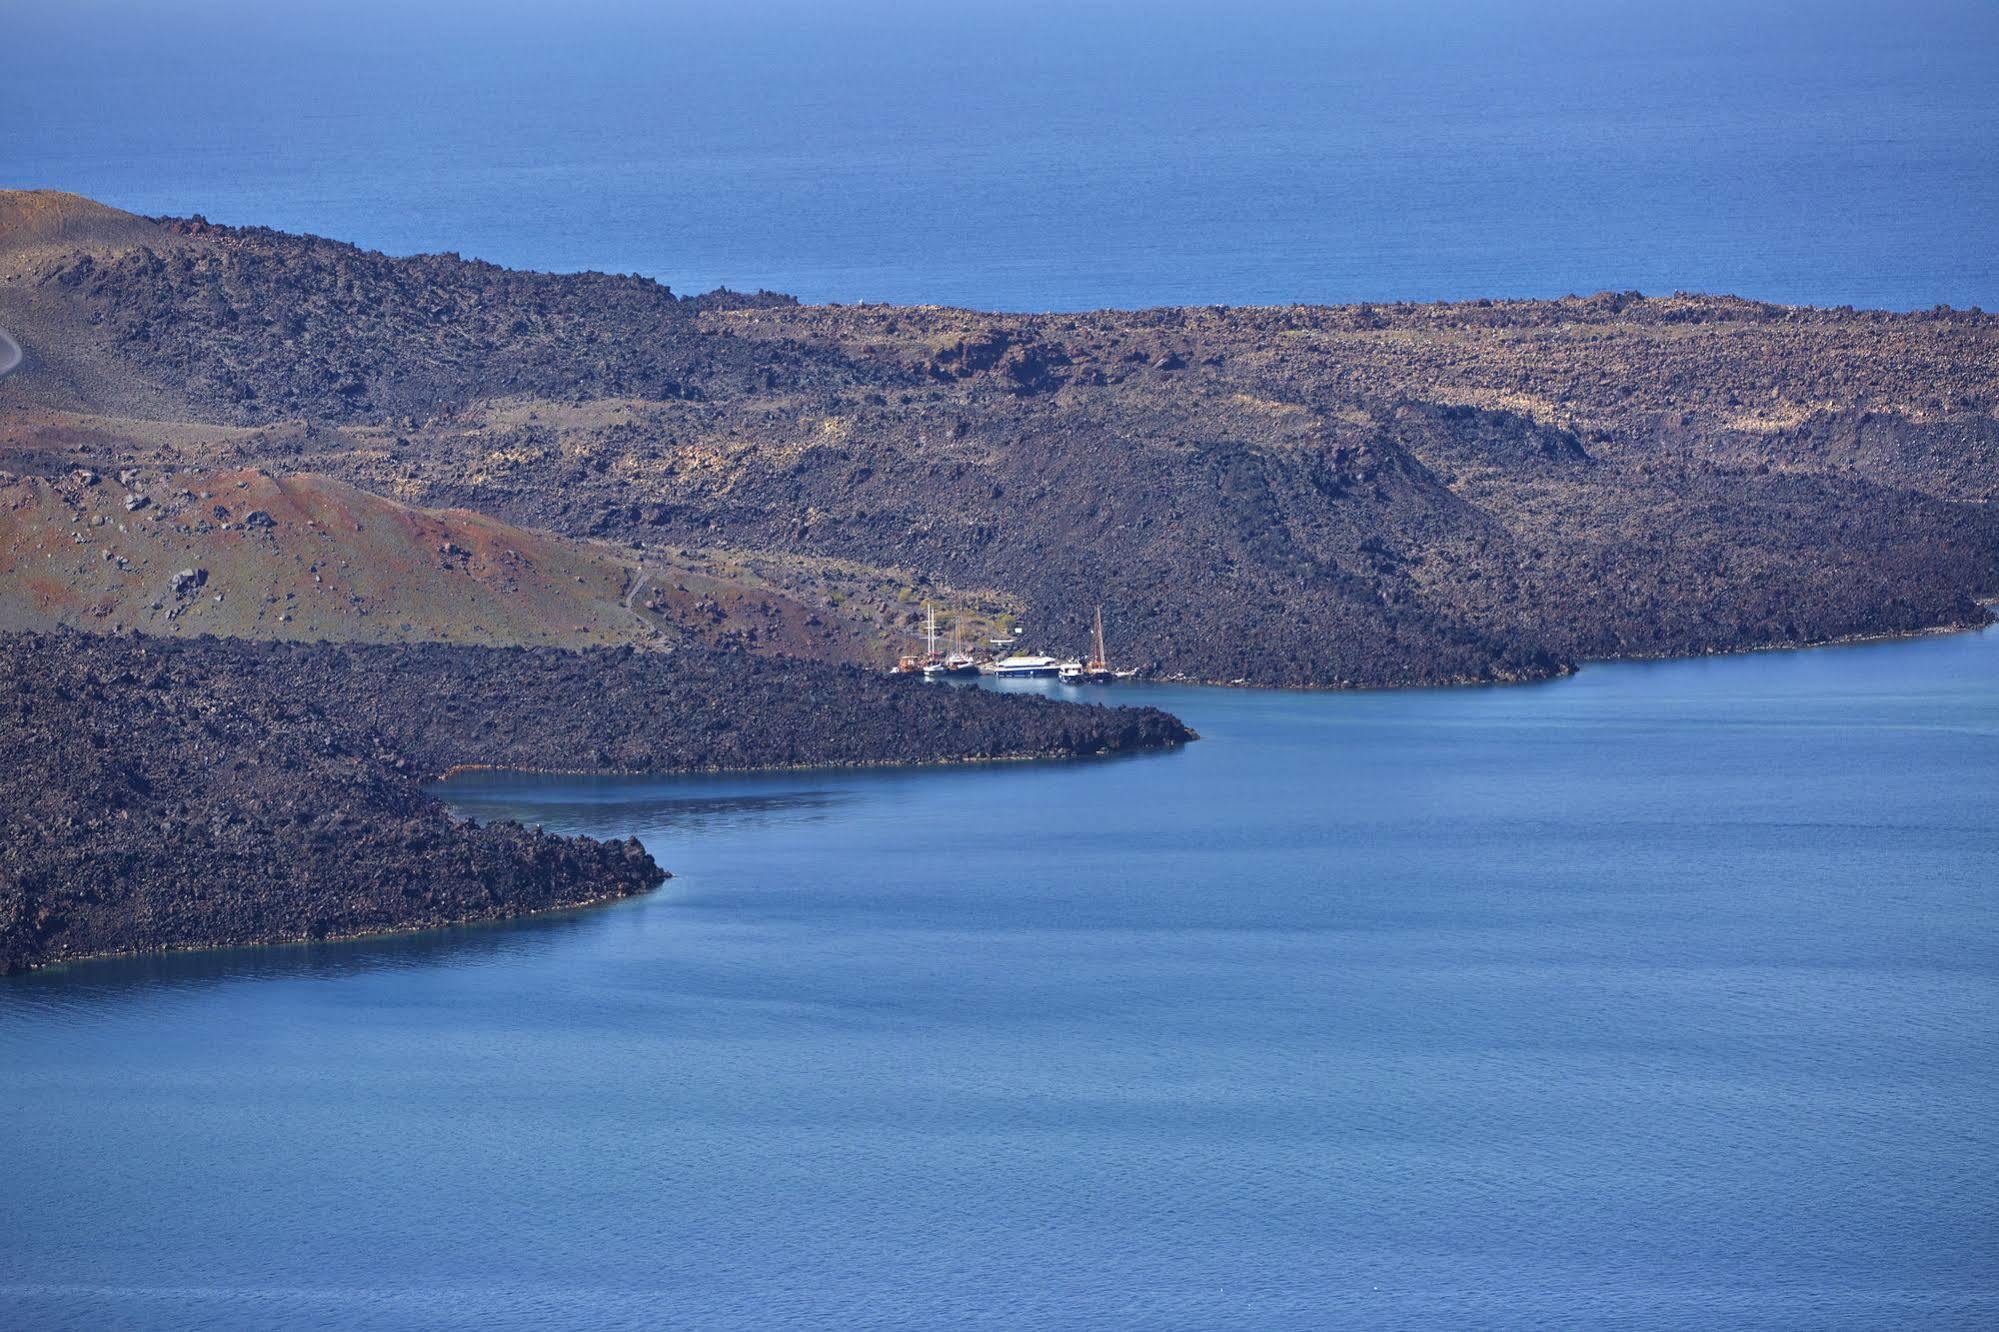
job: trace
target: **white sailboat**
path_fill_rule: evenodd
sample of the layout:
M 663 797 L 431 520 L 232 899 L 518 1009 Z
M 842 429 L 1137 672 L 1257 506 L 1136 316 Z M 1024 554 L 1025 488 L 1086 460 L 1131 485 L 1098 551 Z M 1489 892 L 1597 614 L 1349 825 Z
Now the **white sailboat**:
M 944 674 L 952 676 L 972 676 L 978 673 L 977 661 L 962 650 L 959 633 L 958 621 L 954 618 L 952 628 L 952 642 L 951 649 L 944 659 Z
M 940 650 L 934 606 L 927 606 L 927 650 L 921 670 L 927 679 L 934 679 L 977 674 L 977 665 L 974 659 L 961 650 L 956 621 L 953 621 L 951 650 L 947 653 Z
M 1136 672 L 1113 673 L 1107 660 L 1101 606 L 1095 608 L 1091 658 L 1087 661 L 1068 661 L 1059 666 L 1059 676 L 1063 682 L 1072 684 L 1107 683 L 1119 678 L 1127 678 Z
M 926 679 L 943 678 L 949 671 L 944 654 L 939 649 L 934 604 L 926 603 L 927 624 L 926 633 L 926 650 L 922 672 Z

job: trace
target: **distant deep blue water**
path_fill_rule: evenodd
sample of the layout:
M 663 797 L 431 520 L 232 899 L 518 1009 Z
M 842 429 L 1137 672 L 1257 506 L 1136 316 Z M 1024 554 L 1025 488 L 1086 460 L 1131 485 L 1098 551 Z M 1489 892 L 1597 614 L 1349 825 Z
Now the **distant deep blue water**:
M 87 964 L 0 984 L 0 1325 L 43 1328 L 1097 1328 L 1993 1328 L 1999 1305 L 1999 632 L 1910 643 L 1674 663 L 1598 666 L 1548 686 L 1349 695 L 1134 688 L 1119 693 L 1180 710 L 1206 737 L 1180 754 L 1105 762 L 665 780 L 475 779 L 445 788 L 465 810 L 602 834 L 637 833 L 680 876 L 649 898 L 556 919 L 375 942 Z
M 1823 305 L 1999 307 L 1999 14 L 1990 0 L 1675 0 L 1332 0 L 1197 4 L 1190 0 L 1025 0 L 972 7 L 913 0 L 746 0 L 738 5 L 546 0 L 189 0 L 0 0 L 0 185 L 59 185 L 129 208 L 312 231 L 393 251 L 454 250 L 521 267 L 642 271 L 685 291 L 770 285 L 812 300 L 930 302 L 1004 308 L 1546 296 L 1603 289 L 1704 290 Z

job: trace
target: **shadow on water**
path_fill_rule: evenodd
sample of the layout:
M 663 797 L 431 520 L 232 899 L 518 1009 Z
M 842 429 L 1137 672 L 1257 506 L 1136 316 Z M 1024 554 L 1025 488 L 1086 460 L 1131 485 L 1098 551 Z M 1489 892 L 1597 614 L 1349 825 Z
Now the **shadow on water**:
M 602 836 L 606 828 L 698 835 L 777 825 L 820 823 L 869 798 L 891 798 L 906 783 L 980 779 L 1051 766 L 1097 765 L 1160 757 L 1143 755 L 926 766 L 638 776 L 574 775 L 481 771 L 460 774 L 428 788 L 461 816 L 488 822 L 510 819 L 561 834 L 584 832 Z M 478 966 L 536 949 L 648 898 L 643 895 L 624 901 L 515 918 L 344 940 L 237 946 L 80 960 L 0 980 L 0 1015 L 12 1004 L 41 1005 L 84 1003 L 138 988 L 198 988 L 240 981 L 336 978 L 441 965 Z
M 1181 751 L 1168 750 L 1020 760 L 984 760 L 939 764 L 829 767 L 752 771 L 639 775 L 551 774 L 489 770 L 466 771 L 429 785 L 428 789 L 461 816 L 486 820 L 512 819 L 558 831 L 615 826 L 697 832 L 746 824 L 814 822 L 864 797 L 890 795 L 915 783 L 1006 781 L 1026 772 L 1091 768 L 1170 759 Z
M 441 963 L 478 965 L 505 958 L 586 926 L 592 917 L 644 900 L 635 898 L 613 903 L 547 912 L 532 916 L 341 940 L 234 946 L 81 960 L 0 979 L 0 1015 L 12 1003 L 86 1002 L 135 988 L 203 988 L 229 982 L 281 979 L 333 979 L 377 972 L 411 971 Z
M 429 788 L 457 814 L 485 822 L 510 819 L 560 832 L 584 828 L 600 830 L 608 825 L 637 830 L 663 828 L 699 832 L 766 822 L 806 823 L 821 820 L 834 808 L 853 799 L 853 794 L 822 787 L 689 793 L 661 785 L 672 779 L 649 777 L 574 777 L 499 772 L 459 775 Z

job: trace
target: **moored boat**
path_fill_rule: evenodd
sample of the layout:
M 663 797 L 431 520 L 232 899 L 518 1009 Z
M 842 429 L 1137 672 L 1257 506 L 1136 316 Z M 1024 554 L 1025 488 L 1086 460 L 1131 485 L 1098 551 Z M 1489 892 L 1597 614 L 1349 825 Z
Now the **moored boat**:
M 1095 613 L 1091 656 L 1088 661 L 1071 661 L 1063 663 L 1059 669 L 1060 680 L 1068 684 L 1101 684 L 1120 679 L 1129 679 L 1136 675 L 1135 670 L 1113 672 L 1108 663 L 1100 605 Z
M 1059 674 L 1060 664 L 1055 658 L 1044 655 L 1024 655 L 1007 656 L 993 665 L 993 675 L 1002 678 L 1052 678 Z
M 922 672 L 929 679 L 970 676 L 978 674 L 979 669 L 976 660 L 961 649 L 957 626 L 954 620 L 951 638 L 951 649 L 948 653 L 939 651 L 934 609 L 929 612 L 928 639 L 928 650 L 923 662 Z
M 945 655 L 938 646 L 938 635 L 934 605 L 926 603 L 927 626 L 926 631 L 926 651 L 922 660 L 921 670 L 926 679 L 941 678 L 949 674 Z

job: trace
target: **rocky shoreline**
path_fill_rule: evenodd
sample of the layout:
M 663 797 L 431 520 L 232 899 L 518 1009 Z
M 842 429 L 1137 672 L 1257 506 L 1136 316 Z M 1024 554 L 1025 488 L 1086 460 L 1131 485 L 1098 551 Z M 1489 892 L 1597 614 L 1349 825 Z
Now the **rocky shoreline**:
M 645 653 L 172 640 L 59 633 L 0 636 L 0 809 L 0 973 L 106 953 L 334 938 L 498 919 L 598 903 L 649 890 L 668 876 L 635 840 L 602 842 L 505 824 L 456 821 L 423 783 L 453 767 L 492 766 L 599 772 L 1086 755 L 1179 745 L 1193 733 L 1158 710 L 1097 708 L 882 680 L 859 671 L 709 652 Z
M 1999 598 L 1974 598 L 1969 602 L 1977 614 L 1955 615 L 1945 621 L 1908 628 L 1741 645 L 1710 646 L 1699 651 L 1629 652 L 1615 655 L 1583 656 L 1541 672 L 1486 678 L 1456 678 L 1412 684 L 1373 685 L 1333 684 L 1308 684 L 1288 686 L 1294 693 L 1361 692 L 1472 688 L 1543 684 L 1571 677 L 1587 666 L 1603 664 L 1682 661 L 1703 657 L 1723 657 L 1893 643 L 1980 631 L 1999 621 Z M 1157 678 L 1159 683 L 1209 688 L 1267 688 L 1243 679 L 1225 680 L 1169 675 Z
M 130 215 L 57 192 L 0 191 L 0 320 L 29 353 L 0 402 L 0 462 L 23 478 L 0 496 L 0 629 L 143 626 L 178 640 L 64 634 L 0 640 L 0 701 L 21 719 L 0 745 L 9 823 L 0 840 L 0 968 L 109 949 L 304 937 L 518 913 L 644 890 L 663 872 L 639 849 L 453 823 L 423 782 L 464 767 L 632 774 L 1071 757 L 1170 747 L 1194 737 L 1166 713 L 943 688 L 794 659 L 870 661 L 911 641 L 931 605 L 974 637 L 1064 655 L 1085 644 L 1100 606 L 1116 663 L 1156 679 L 1341 689 L 1544 681 L 1588 661 L 1689 656 L 1894 637 L 1978 624 L 1999 581 L 1999 317 L 1943 309 L 1917 314 L 1790 308 L 1720 296 L 1607 293 L 1556 300 L 1002 315 L 931 307 L 808 307 L 769 293 L 685 298 L 641 277 L 517 272 L 451 255 L 394 257 L 311 236 Z

